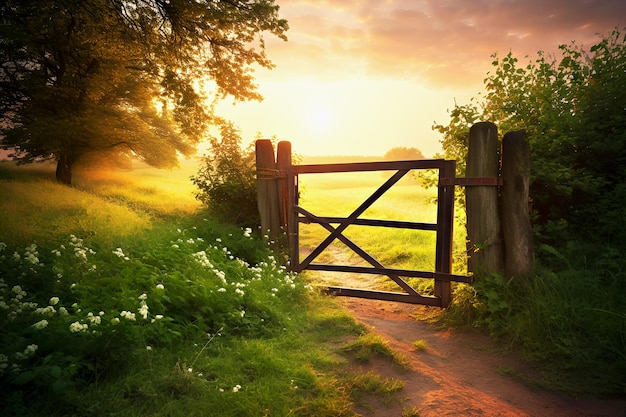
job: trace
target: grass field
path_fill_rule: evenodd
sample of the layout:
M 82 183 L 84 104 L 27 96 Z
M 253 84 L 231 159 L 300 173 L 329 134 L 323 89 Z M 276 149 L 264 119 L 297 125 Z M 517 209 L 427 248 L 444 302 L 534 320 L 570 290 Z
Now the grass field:
M 72 188 L 55 183 L 52 165 L 20 167 L 0 162 L 0 322 L 0 415 L 49 416 L 244 416 L 251 415 L 353 416 L 353 404 L 361 395 L 389 396 L 402 390 L 402 382 L 371 373 L 361 374 L 345 367 L 377 341 L 368 339 L 366 331 L 327 297 L 317 294 L 303 277 L 290 275 L 253 231 L 217 223 L 208 218 L 194 197 L 187 178 L 194 173 L 191 165 L 171 172 L 148 169 L 112 173 L 77 172 Z
M 318 216 L 347 217 L 391 175 L 383 172 L 365 172 L 359 173 L 309 174 L 300 175 L 299 182 L 301 193 L 300 206 Z M 435 271 L 435 250 L 436 236 L 434 231 L 427 231 L 350 225 L 343 234 L 388 267 L 426 271 Z M 395 185 L 359 217 L 365 219 L 391 220 L 429 223 L 436 224 L 436 205 L 437 191 L 435 187 L 425 188 L 416 180 L 409 178 Z M 453 252 L 455 253 L 453 267 L 455 273 L 465 273 L 466 265 L 464 257 L 465 235 L 461 220 L 462 210 L 456 210 L 457 221 L 455 228 Z M 316 224 L 300 224 L 300 247 L 310 249 L 315 247 L 329 235 L 327 230 Z M 333 246 L 341 249 L 342 254 L 348 254 L 350 264 L 371 266 L 340 242 L 334 241 Z M 326 249 L 320 256 L 317 262 L 332 263 L 336 255 L 336 251 Z M 415 279 L 417 286 L 427 291 L 433 287 L 430 280 Z M 386 278 L 381 278 L 379 285 L 393 289 L 396 285 Z M 341 282 L 341 276 L 337 273 L 336 282 Z
M 291 276 L 253 231 L 220 224 L 205 216 L 188 179 L 195 169 L 191 163 L 171 172 L 144 168 L 113 173 L 77 172 L 74 187 L 61 186 L 54 181 L 54 167 L 42 165 L 20 167 L 4 162 L 0 166 L 0 334 L 0 415 L 171 416 L 217 415 L 222 416 L 258 415 L 260 405 L 268 415 L 349 416 L 359 395 L 402 393 L 397 381 L 347 371 L 345 365 L 361 354 L 345 347 L 376 343 L 330 299 L 311 289 L 311 274 Z M 555 385 L 572 392 L 623 394 L 626 357 L 624 330 L 624 270 L 616 257 L 607 267 L 577 252 L 575 256 L 554 255 L 559 274 L 544 268 L 534 280 L 513 283 L 495 275 L 473 287 L 459 285 L 447 318 L 483 328 L 516 347 L 555 376 Z M 379 174 L 343 174 L 301 176 L 302 207 L 322 216 L 346 216 L 386 179 Z M 432 270 L 435 238 L 427 233 L 350 226 L 345 234 L 388 266 Z M 362 217 L 434 222 L 434 189 L 424 189 L 409 181 L 397 185 Z M 455 223 L 455 272 L 464 273 L 464 229 Z M 302 224 L 302 247 L 306 249 L 325 238 L 327 231 Z M 413 286 L 428 293 L 431 280 L 420 280 Z M 387 279 L 374 284 L 389 290 Z

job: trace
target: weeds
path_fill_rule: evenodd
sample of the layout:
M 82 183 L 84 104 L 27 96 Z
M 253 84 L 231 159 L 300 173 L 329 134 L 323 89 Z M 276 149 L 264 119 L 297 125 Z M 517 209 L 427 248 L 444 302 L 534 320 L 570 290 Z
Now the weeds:
M 407 358 L 391 348 L 386 340 L 385 340 L 380 336 L 369 333 L 362 335 L 353 342 L 343 347 L 343 350 L 353 353 L 358 360 L 364 362 L 369 362 L 374 354 L 376 354 L 389 359 L 404 369 L 409 369 L 409 364 Z
M 417 340 L 412 344 L 413 348 L 417 351 L 424 352 L 428 350 L 428 346 L 425 340 L 419 339 L 421 340 Z

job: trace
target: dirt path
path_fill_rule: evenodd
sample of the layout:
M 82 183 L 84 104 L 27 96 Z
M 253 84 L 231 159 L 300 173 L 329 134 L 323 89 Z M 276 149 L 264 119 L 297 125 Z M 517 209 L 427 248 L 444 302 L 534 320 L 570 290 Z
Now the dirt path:
M 513 354 L 503 352 L 487 335 L 442 329 L 426 321 L 417 318 L 430 315 L 428 307 L 394 302 L 338 297 L 342 305 L 359 321 L 389 342 L 390 346 L 405 355 L 411 364 L 408 371 L 389 365 L 389 361 L 371 362 L 370 367 L 382 376 L 400 379 L 406 383 L 399 395 L 402 400 L 382 403 L 379 398 L 364 399 L 355 410 L 363 416 L 400 417 L 404 409 L 417 409 L 420 417 L 462 416 L 467 417 L 626 417 L 626 399 L 608 400 L 573 398 L 531 387 L 510 375 L 533 375 L 534 371 Z M 313 279 L 321 285 L 337 285 L 346 287 L 375 289 L 380 284 L 373 275 L 337 274 L 316 271 Z M 344 264 L 353 264 L 355 260 L 344 250 L 332 245 L 326 250 L 333 263 Z M 428 350 L 418 352 L 412 345 L 417 340 L 424 340 Z
M 400 394 L 401 402 L 382 403 L 375 401 L 358 405 L 356 411 L 365 416 L 401 416 L 403 409 L 414 407 L 421 417 L 459 416 L 506 417 L 520 416 L 539 417 L 545 416 L 566 417 L 597 416 L 614 417 L 626 417 L 626 400 L 603 400 L 570 398 L 554 393 L 532 388 L 504 374 L 501 370 L 512 370 L 517 373 L 527 374 L 532 371 L 512 354 L 502 353 L 486 335 L 448 330 L 442 330 L 425 321 L 416 320 L 415 316 L 424 315 L 427 307 L 399 303 L 351 298 L 342 298 L 341 303 L 359 321 L 366 325 L 370 330 L 386 339 L 393 348 L 401 352 L 410 360 L 410 370 L 406 371 L 396 367 L 390 367 L 388 362 L 371 364 L 375 371 L 386 377 L 393 377 L 405 381 L 405 386 Z M 416 340 L 424 340 L 428 348 L 424 351 L 418 351 L 412 346 Z

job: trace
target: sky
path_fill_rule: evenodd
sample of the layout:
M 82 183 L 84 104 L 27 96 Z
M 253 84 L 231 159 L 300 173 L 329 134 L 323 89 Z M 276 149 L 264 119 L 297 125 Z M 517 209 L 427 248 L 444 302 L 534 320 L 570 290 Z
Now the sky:
M 492 55 L 504 56 L 511 52 L 523 62 L 535 58 L 538 51 L 557 54 L 559 45 L 573 42 L 587 49 L 614 29 L 626 27 L 626 0 L 275 0 L 280 7 L 280 16 L 288 20 L 287 43 L 266 33 L 266 53 L 276 66 L 273 70 L 256 69 L 254 74 L 259 92 L 265 97 L 262 102 L 234 103 L 229 99 L 217 107 L 218 112 L 230 119 L 240 128 L 244 142 L 249 144 L 259 132 L 263 138 L 275 137 L 290 141 L 294 152 L 303 155 L 348 155 L 381 156 L 393 147 L 416 147 L 428 158 L 440 151 L 440 134 L 431 129 L 434 123 L 447 125 L 449 118 L 448 111 L 456 103 L 465 104 L 483 90 L 483 81 L 491 69 Z

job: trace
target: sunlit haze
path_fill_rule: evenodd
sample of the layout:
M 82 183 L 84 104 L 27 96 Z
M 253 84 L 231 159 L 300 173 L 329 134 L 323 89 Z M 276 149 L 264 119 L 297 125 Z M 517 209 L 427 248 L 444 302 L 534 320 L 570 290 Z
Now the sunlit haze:
M 264 137 L 277 136 L 279 140 L 291 140 L 295 152 L 302 155 L 382 155 L 393 146 L 417 147 L 428 157 L 440 150 L 440 135 L 431 129 L 434 122 L 446 124 L 448 120 L 447 110 L 452 108 L 455 101 L 463 105 L 482 90 L 484 78 L 491 69 L 491 54 L 505 55 L 510 51 L 520 58 L 535 57 L 538 50 L 556 54 L 558 45 L 574 41 L 587 49 L 599 40 L 598 34 L 606 34 L 615 28 L 626 26 L 626 2 L 622 0 L 560 0 L 547 2 L 543 0 L 506 1 L 490 0 L 359 1 L 277 0 L 282 17 L 289 21 L 288 43 L 269 37 L 265 38 L 268 57 L 277 65 L 273 70 L 257 69 L 255 77 L 264 101 L 232 104 L 229 100 L 218 106 L 218 112 L 233 121 L 241 130 L 245 142 L 251 141 L 259 131 Z

